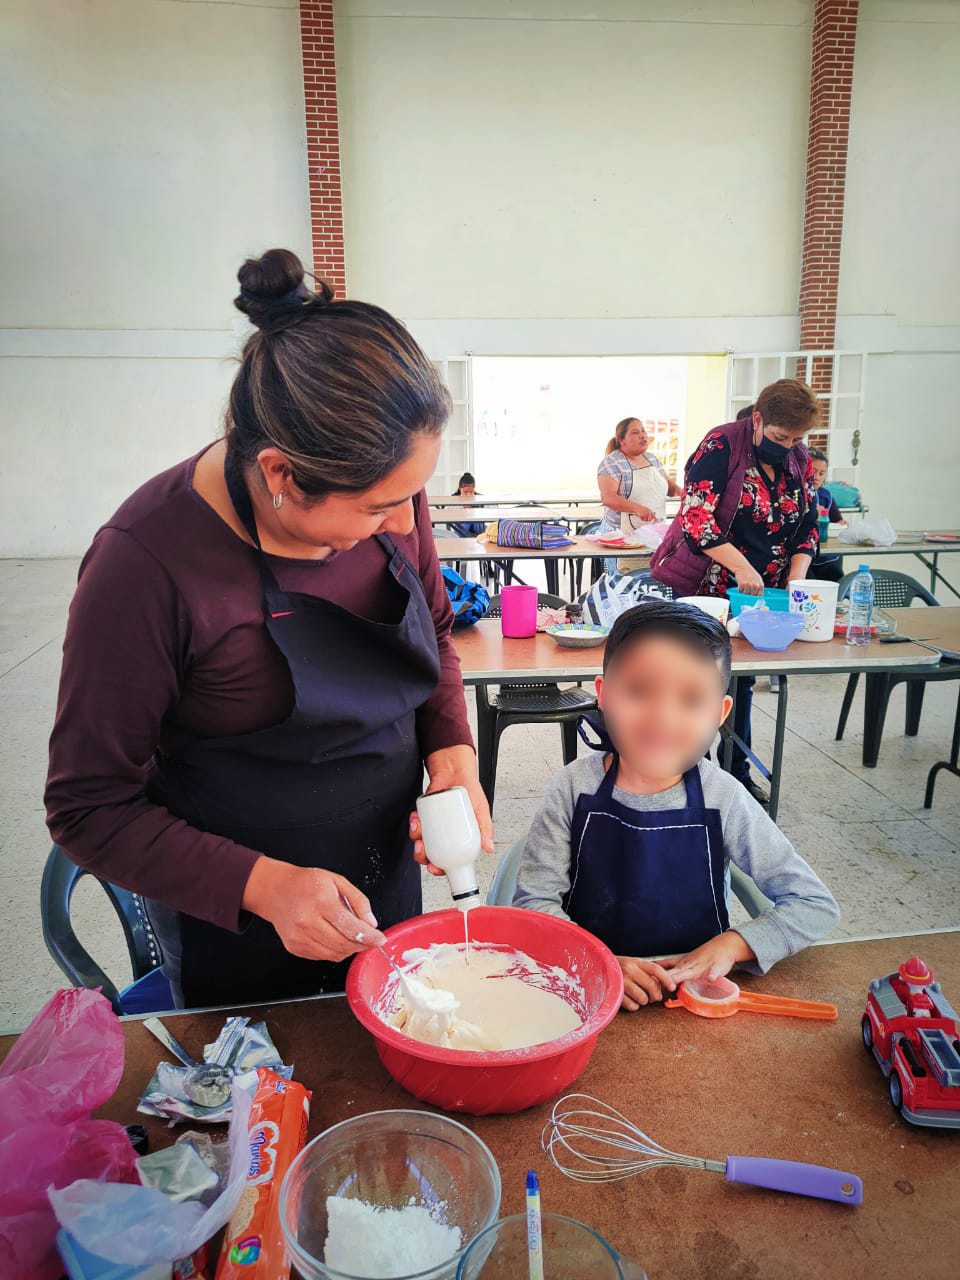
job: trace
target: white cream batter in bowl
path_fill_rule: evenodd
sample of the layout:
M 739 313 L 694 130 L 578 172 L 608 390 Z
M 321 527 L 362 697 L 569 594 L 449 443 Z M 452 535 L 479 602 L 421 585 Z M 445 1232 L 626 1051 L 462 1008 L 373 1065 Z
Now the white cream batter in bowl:
M 475 907 L 469 914 L 472 964 L 466 964 L 462 914 L 456 910 L 433 913 L 406 921 L 386 931 L 386 949 L 391 957 L 427 989 L 437 993 L 441 1008 L 411 1008 L 387 959 L 374 949 L 356 957 L 347 979 L 347 997 L 354 1015 L 372 1033 L 380 1060 L 395 1080 L 415 1096 L 446 1110 L 482 1114 L 515 1112 L 558 1095 L 581 1074 L 591 1055 L 598 1035 L 618 1011 L 623 992 L 622 973 L 614 956 L 597 938 L 567 920 L 511 907 Z

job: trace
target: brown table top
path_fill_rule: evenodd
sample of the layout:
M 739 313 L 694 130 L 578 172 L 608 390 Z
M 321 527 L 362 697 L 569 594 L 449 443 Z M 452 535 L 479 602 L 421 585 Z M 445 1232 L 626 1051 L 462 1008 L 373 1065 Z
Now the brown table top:
M 821 545 L 821 554 L 845 557 L 861 556 L 866 559 L 876 556 L 903 554 L 960 552 L 960 541 L 949 543 L 939 543 L 925 541 L 915 533 L 898 532 L 896 542 L 890 546 L 882 547 L 865 544 L 854 544 L 841 542 L 834 536 Z M 930 530 L 931 533 L 949 534 L 958 535 L 959 530 Z M 855 522 L 851 527 L 856 528 Z
M 603 644 L 583 650 L 563 647 L 543 631 L 526 639 L 504 639 L 499 619 L 483 619 L 476 624 L 453 632 L 453 641 L 460 659 L 464 682 L 476 684 L 514 678 L 561 680 L 591 678 L 602 670 Z M 940 655 L 930 649 L 911 643 L 884 645 L 875 640 L 866 646 L 848 646 L 840 636 L 826 642 L 795 642 L 782 652 L 757 651 L 741 636 L 733 639 L 733 674 L 816 674 L 878 671 L 938 664 Z M 951 633 L 960 648 L 960 606 L 931 608 L 929 612 L 937 615 L 942 634 Z M 900 626 L 904 633 L 918 640 L 932 633 L 932 625 L 924 616 L 922 629 L 915 629 L 914 615 L 920 610 L 890 610 L 891 616 L 912 615 Z
M 535 522 L 540 521 L 561 521 L 564 517 L 556 510 L 542 505 L 520 506 L 473 505 L 464 507 L 430 507 L 431 524 L 436 525 L 467 522 L 490 522 L 502 519 L 509 519 Z
M 960 652 L 960 606 L 918 606 L 914 608 L 883 609 L 884 615 L 896 621 L 899 635 L 908 636 L 913 640 L 927 643 L 951 653 Z M 906 645 L 887 646 L 904 650 Z
M 440 561 L 504 559 L 519 560 L 529 559 L 542 560 L 588 559 L 612 557 L 623 559 L 648 560 L 651 551 L 645 547 L 606 547 L 582 537 L 573 537 L 570 544 L 559 548 L 542 549 L 508 548 L 470 538 L 439 537 L 434 540 Z
M 859 1027 L 869 982 L 916 952 L 933 968 L 951 1002 L 960 1004 L 960 930 L 817 946 L 782 963 L 763 979 L 743 977 L 743 987 L 836 1003 L 840 1020 L 831 1024 L 751 1015 L 715 1022 L 660 1007 L 618 1016 L 603 1034 L 584 1074 L 573 1087 L 611 1103 L 668 1149 L 713 1159 L 752 1154 L 828 1165 L 861 1175 L 865 1201 L 859 1209 L 731 1184 L 718 1174 L 664 1167 L 612 1185 L 578 1184 L 561 1175 L 541 1154 L 540 1136 L 550 1103 L 513 1116 L 460 1118 L 489 1145 L 503 1176 L 502 1216 L 524 1211 L 524 1176 L 530 1167 L 539 1172 L 544 1210 L 570 1215 L 594 1227 L 625 1255 L 641 1262 L 653 1280 L 783 1280 L 787 1278 L 869 1276 L 871 1280 L 900 1280 L 909 1273 L 931 1280 L 955 1277 L 960 1244 L 960 1132 L 916 1128 L 893 1115 L 882 1071 L 862 1047 Z M 351 1115 L 397 1107 L 424 1108 L 386 1075 L 366 1034 L 340 996 L 262 1006 L 254 1015 L 265 1019 L 281 1054 L 313 1094 L 309 1138 Z M 97 1114 L 125 1123 L 145 1122 L 154 1150 L 174 1137 L 163 1121 L 136 1114 L 136 1103 L 163 1050 L 137 1019 L 125 1022 L 126 1062 L 119 1090 Z M 192 1052 L 215 1037 L 227 1014 L 199 1012 L 164 1017 L 174 1035 Z M 15 1038 L 0 1039 L 0 1060 Z
M 566 493 L 553 493 L 546 497 L 540 492 L 532 492 L 503 494 L 494 492 L 478 494 L 472 498 L 455 495 L 427 495 L 430 507 L 457 506 L 499 506 L 534 505 L 554 506 L 559 504 L 568 505 L 597 502 L 599 498 L 597 488 L 588 490 Z

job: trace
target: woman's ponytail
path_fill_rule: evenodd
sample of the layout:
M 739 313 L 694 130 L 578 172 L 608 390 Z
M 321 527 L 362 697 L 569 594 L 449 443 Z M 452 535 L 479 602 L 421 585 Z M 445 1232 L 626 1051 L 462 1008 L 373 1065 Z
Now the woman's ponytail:
M 607 445 L 606 450 L 607 455 L 621 448 L 624 438 L 632 423 L 639 421 L 636 417 L 628 417 L 621 420 L 617 425 L 615 429 L 615 434 L 610 440 Z

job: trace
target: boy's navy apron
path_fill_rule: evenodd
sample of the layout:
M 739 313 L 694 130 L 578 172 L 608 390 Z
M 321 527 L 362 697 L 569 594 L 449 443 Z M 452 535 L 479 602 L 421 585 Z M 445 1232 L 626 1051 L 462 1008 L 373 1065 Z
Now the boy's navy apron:
M 408 819 L 422 785 L 422 763 L 414 717 L 438 685 L 440 666 L 434 623 L 418 573 L 386 534 L 375 536 L 386 557 L 383 622 L 371 621 L 321 597 L 280 590 L 259 540 L 251 501 L 244 482 L 227 469 L 227 486 L 238 514 L 257 549 L 267 631 L 289 666 L 295 696 L 294 709 L 282 723 L 258 731 L 197 742 L 178 755 L 161 760 L 161 799 L 172 812 L 197 827 L 289 863 L 339 872 L 366 894 L 382 929 L 418 914 L 422 910 L 420 868 L 412 857 Z M 287 952 L 272 924 L 245 912 L 239 935 L 183 913 L 172 920 L 180 935 L 171 937 L 171 913 L 149 906 L 170 956 L 174 989 L 188 1006 L 261 1000 L 343 990 L 348 964 L 305 960 Z
M 706 808 L 699 771 L 696 765 L 685 773 L 686 805 L 683 809 L 643 811 L 628 807 L 613 797 L 619 757 L 615 754 L 596 792 L 578 797 L 571 828 L 571 886 L 561 904 L 573 921 L 595 934 L 617 955 L 650 956 L 685 953 L 729 928 L 725 891 L 725 861 L 720 810 Z

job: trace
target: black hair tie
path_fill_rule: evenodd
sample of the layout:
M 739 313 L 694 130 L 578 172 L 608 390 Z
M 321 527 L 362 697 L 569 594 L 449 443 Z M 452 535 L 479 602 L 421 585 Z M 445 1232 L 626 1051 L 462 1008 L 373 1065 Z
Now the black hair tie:
M 261 308 L 279 311 L 302 306 L 307 303 L 326 305 L 326 300 L 322 294 L 314 293 L 305 283 L 301 283 L 293 289 L 282 295 L 263 295 L 240 286 L 240 297 L 245 301 Z

